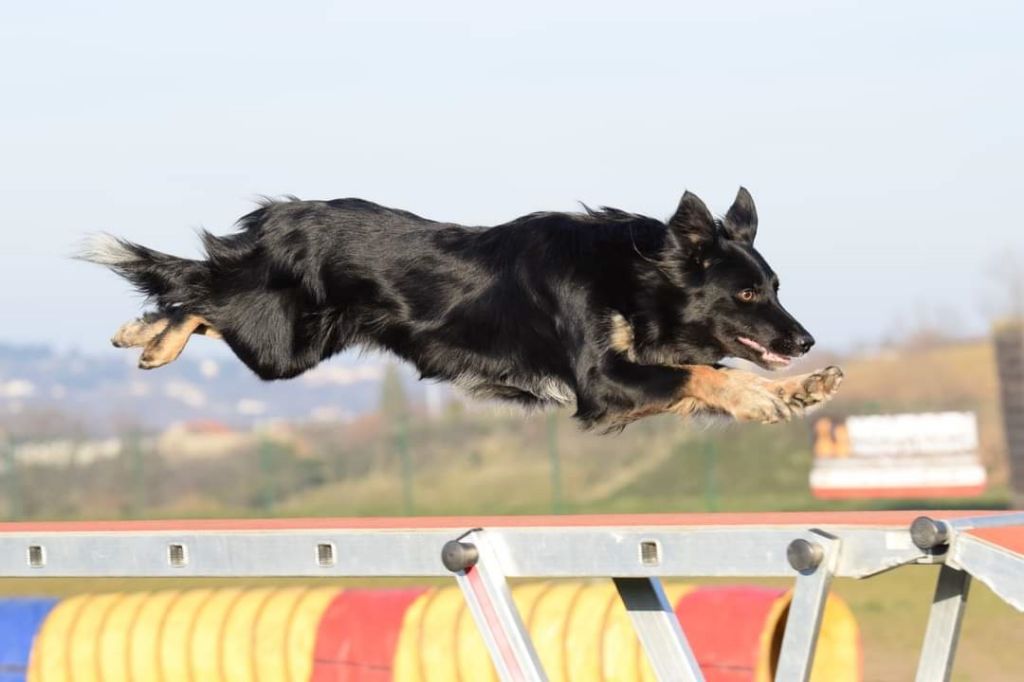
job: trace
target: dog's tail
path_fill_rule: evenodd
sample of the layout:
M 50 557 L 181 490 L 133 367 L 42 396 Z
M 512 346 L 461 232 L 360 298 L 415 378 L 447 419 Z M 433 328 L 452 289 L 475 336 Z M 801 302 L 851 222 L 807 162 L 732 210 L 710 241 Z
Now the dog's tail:
M 210 266 L 208 262 L 186 259 L 170 255 L 106 234 L 99 234 L 89 237 L 75 255 L 77 259 L 105 266 L 130 282 L 136 289 L 163 309 L 182 306 L 189 308 L 205 299 L 210 277 Z

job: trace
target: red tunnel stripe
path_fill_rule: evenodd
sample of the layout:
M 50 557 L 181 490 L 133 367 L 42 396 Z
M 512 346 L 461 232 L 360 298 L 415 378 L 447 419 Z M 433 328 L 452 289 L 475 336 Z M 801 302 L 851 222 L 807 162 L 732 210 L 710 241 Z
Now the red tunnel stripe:
M 405 613 L 414 601 L 427 590 L 418 588 L 385 590 L 347 590 L 333 600 L 321 619 L 314 651 L 314 664 L 311 682 L 391 682 L 395 650 Z
M 784 590 L 752 586 L 734 587 L 705 586 L 684 595 L 675 606 L 676 614 L 708 682 L 747 682 L 753 679 L 759 658 L 763 629 L 768 626 L 767 619 L 774 603 L 785 594 Z

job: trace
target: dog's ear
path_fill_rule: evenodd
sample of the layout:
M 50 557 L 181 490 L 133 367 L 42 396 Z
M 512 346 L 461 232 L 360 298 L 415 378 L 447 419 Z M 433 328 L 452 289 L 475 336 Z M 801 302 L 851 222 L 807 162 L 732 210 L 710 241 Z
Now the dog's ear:
M 699 248 L 709 245 L 714 242 L 717 237 L 717 228 L 713 217 L 704 202 L 692 192 L 686 191 L 683 196 L 675 213 L 668 223 L 671 233 L 683 248 Z
M 728 239 L 752 245 L 756 236 L 758 222 L 756 209 L 751 195 L 744 187 L 740 187 L 735 200 L 722 221 L 723 231 Z

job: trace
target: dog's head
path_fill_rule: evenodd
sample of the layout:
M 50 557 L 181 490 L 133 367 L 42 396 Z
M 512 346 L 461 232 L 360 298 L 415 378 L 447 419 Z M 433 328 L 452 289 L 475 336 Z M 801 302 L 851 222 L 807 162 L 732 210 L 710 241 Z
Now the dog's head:
M 686 328 L 702 327 L 699 343 L 723 357 L 729 356 L 749 360 L 767 369 L 787 367 L 792 358 L 805 354 L 814 343 L 814 339 L 802 325 L 782 307 L 778 296 L 779 278 L 753 245 L 757 230 L 757 215 L 754 203 L 747 189 L 740 188 L 734 203 L 723 218 L 716 221 L 702 201 L 689 191 L 685 193 L 674 216 L 668 222 L 669 241 L 663 261 L 671 278 L 683 286 L 680 311 Z

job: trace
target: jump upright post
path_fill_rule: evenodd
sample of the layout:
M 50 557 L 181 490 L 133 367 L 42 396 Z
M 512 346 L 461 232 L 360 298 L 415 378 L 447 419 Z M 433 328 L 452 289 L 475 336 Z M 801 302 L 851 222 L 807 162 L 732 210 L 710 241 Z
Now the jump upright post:
M 663 577 L 773 577 L 794 579 L 794 591 L 775 678 L 785 682 L 809 680 L 829 584 L 836 577 L 863 579 L 897 567 L 942 564 L 916 677 L 919 682 L 949 679 L 970 582 L 979 579 L 1015 608 L 1024 611 L 1024 513 L 932 512 L 928 517 L 906 512 L 820 513 L 361 519 L 310 519 L 32 523 L 0 523 L 0 577 L 455 577 L 502 681 L 539 681 L 547 678 L 506 583 L 509 578 L 612 578 L 653 669 L 660 680 L 702 681 L 702 673 L 661 586 Z

